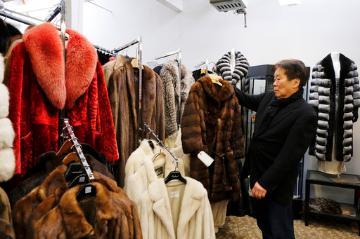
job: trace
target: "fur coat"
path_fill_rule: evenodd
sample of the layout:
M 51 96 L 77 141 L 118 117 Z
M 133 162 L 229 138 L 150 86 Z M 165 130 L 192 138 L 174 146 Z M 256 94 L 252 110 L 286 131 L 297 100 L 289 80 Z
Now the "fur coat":
M 333 149 L 336 153 L 336 160 L 341 161 L 350 161 L 353 154 L 353 122 L 357 121 L 358 113 L 358 109 L 360 105 L 360 90 L 357 67 L 353 61 L 341 54 L 339 59 L 341 68 L 340 75 L 339 84 L 336 84 L 335 74 L 331 56 L 331 54 L 329 54 L 313 68 L 313 71 L 309 99 L 309 103 L 313 105 L 316 110 L 318 117 L 316 136 L 316 140 L 309 151 L 319 160 L 331 161 Z M 333 137 L 335 137 L 335 150 L 333 147 Z
M 12 221 L 11 210 L 10 202 L 6 193 L 1 187 L 0 190 L 0 238 L 15 238 L 15 234 Z
M 179 75 L 179 67 L 178 63 L 174 61 L 171 61 L 161 66 L 160 75 L 164 85 L 165 109 L 166 134 L 166 138 L 178 131 L 178 125 L 180 122 L 181 116 L 183 112 L 186 100 L 188 96 L 191 86 L 194 82 L 194 78 L 192 77 L 192 73 L 187 70 L 184 65 L 181 65 L 181 75 Z M 181 103 L 179 107 L 179 100 Z
M 149 208 L 152 209 L 152 214 L 149 221 L 149 228 L 153 228 L 155 232 L 155 237 L 150 238 L 162 238 L 166 239 L 185 238 L 210 239 L 215 239 L 215 232 L 212 212 L 206 190 L 201 183 L 189 177 L 185 177 L 187 183 L 185 184 L 176 181 L 172 181 L 167 184 L 165 184 L 163 179 L 160 178 L 156 180 L 149 185 L 149 193 L 150 201 Z
M 4 76 L 4 59 L 0 53 L 0 182 L 6 181 L 10 179 L 13 175 L 15 170 L 15 158 L 14 153 L 12 148 L 15 135 L 12 124 L 8 117 L 9 113 L 9 95 L 8 88 L 3 84 Z
M 149 221 L 149 219 L 154 217 L 151 205 L 152 205 L 149 193 L 149 185 L 159 177 L 162 178 L 166 176 L 170 171 L 174 170 L 174 165 L 171 159 L 171 156 L 165 153 L 164 151 L 155 141 L 143 140 L 138 148 L 132 153 L 127 161 L 125 169 L 125 190 L 130 199 L 136 204 L 140 218 L 142 233 L 143 231 L 143 238 L 153 239 L 162 237 L 157 236 L 154 230 L 153 222 Z M 182 175 L 185 175 L 184 170 L 184 166 L 181 158 L 179 158 L 179 165 L 178 169 Z
M 190 163 L 190 175 L 201 182 L 208 191 L 209 197 L 212 202 L 215 202 L 228 199 L 239 200 L 240 190 L 239 174 L 236 160 L 241 158 L 244 154 L 243 143 L 243 138 L 241 126 L 241 117 L 240 106 L 234 92 L 234 89 L 230 83 L 221 79 L 222 86 L 220 89 L 217 85 L 213 84 L 210 77 L 206 76 L 199 79 L 191 88 L 186 104 L 181 123 L 182 133 L 182 142 L 184 153 L 191 153 L 192 157 Z M 215 160 L 212 165 L 208 168 L 196 157 L 200 151 L 204 151 L 211 156 Z
M 148 135 L 144 132 L 140 134 L 138 121 L 139 119 L 137 110 L 138 108 L 138 69 L 133 68 L 130 61 L 123 56 L 119 55 L 116 60 L 108 63 L 104 67 L 105 71 L 108 78 L 107 85 L 111 108 L 115 125 L 119 154 L 120 154 L 119 169 L 116 176 L 120 185 L 124 185 L 125 167 L 126 161 L 132 152 L 137 148 L 139 136 L 144 138 Z M 143 66 L 142 97 L 142 103 L 140 127 L 143 127 L 144 123 L 148 124 L 162 140 L 165 138 L 164 103 L 162 82 L 157 74 L 147 66 Z
M 61 203 L 65 194 L 69 192 L 64 176 L 67 168 L 65 165 L 61 165 L 51 172 L 46 178 L 41 185 L 32 190 L 31 192 L 15 204 L 13 213 L 14 223 L 17 238 L 32 238 L 30 235 L 35 235 L 33 238 L 43 238 L 42 236 L 46 235 L 52 238 L 56 234 L 46 234 L 56 232 L 47 230 L 52 226 L 59 225 L 56 229 L 59 234 L 65 233 L 62 228 L 70 228 L 71 223 L 69 224 L 66 222 L 61 225 L 61 218 L 49 216 Z M 128 238 L 141 238 L 140 226 L 135 207 L 124 193 L 122 189 L 118 187 L 115 181 L 94 170 L 95 181 L 94 181 L 111 191 L 113 196 L 105 199 L 101 198 L 105 203 L 109 201 L 114 208 L 121 206 L 123 211 L 117 216 L 122 217 L 122 222 L 130 227 L 122 233 L 129 235 L 137 235 Z M 82 223 L 83 228 L 73 229 L 85 231 L 90 228 L 84 223 Z M 70 201 L 65 201 L 67 206 L 77 199 L 72 198 Z M 106 215 L 110 214 L 105 211 L 101 211 L 102 207 L 96 209 Z M 87 156 L 90 164 L 93 160 Z M 96 198 L 100 198 L 101 194 L 97 194 Z M 91 232 L 98 230 L 92 228 Z M 67 229 L 67 233 L 72 233 Z M 53 222 L 56 218 L 57 223 Z M 113 193 L 118 194 L 115 197 Z M 113 200 L 107 200 L 111 197 Z M 114 226 L 120 228 L 116 225 L 112 224 Z
M 67 44 L 66 53 L 66 62 L 64 61 L 63 48 L 57 29 L 48 22 L 32 28 L 24 34 L 23 40 L 16 45 L 12 51 L 8 64 L 7 82 L 10 94 L 10 113 L 9 117 L 13 124 L 15 131 L 14 149 L 16 160 L 16 173 L 23 174 L 30 168 L 34 166 L 39 155 L 45 152 L 58 149 L 59 127 L 59 111 L 65 111 L 80 142 L 88 143 L 105 155 L 108 160 L 112 162 L 118 160 L 118 154 L 112 116 L 103 73 L 101 66 L 98 62 L 95 49 L 83 36 L 71 30 L 66 30 L 70 36 Z

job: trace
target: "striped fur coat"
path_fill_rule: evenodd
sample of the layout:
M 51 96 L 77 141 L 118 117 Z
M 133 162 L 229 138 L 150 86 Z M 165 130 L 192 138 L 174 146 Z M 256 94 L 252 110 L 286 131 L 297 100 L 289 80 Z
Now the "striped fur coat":
M 357 67 L 353 61 L 341 54 L 339 59 L 341 68 L 339 83 L 336 84 L 335 74 L 331 54 L 329 54 L 313 68 L 312 78 L 309 99 L 309 103 L 313 105 L 317 111 L 318 117 L 318 123 L 315 141 L 309 151 L 319 160 L 331 161 L 333 150 L 336 152 L 336 159 L 339 161 L 350 161 L 353 153 L 353 122 L 357 121 L 358 109 L 360 105 L 360 91 Z M 333 149 L 333 138 L 335 135 L 335 148 Z M 338 91 L 338 97 L 335 96 Z

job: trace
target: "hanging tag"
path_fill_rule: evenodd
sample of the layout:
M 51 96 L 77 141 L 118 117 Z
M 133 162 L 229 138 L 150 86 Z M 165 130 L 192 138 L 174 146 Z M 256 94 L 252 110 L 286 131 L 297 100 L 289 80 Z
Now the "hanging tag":
M 200 151 L 197 156 L 208 168 L 214 161 L 215 160 L 206 153 L 207 152 L 202 151 Z

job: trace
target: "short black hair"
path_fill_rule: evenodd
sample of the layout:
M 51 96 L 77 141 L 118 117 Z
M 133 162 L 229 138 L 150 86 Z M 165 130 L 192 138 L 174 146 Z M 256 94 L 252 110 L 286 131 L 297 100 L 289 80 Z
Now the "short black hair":
M 298 87 L 303 87 L 307 82 L 309 78 L 309 74 L 308 70 L 303 62 L 299 60 L 295 59 L 284 59 L 286 60 L 282 60 L 275 64 L 274 68 L 277 69 L 277 68 L 281 68 L 285 70 L 285 73 L 289 80 L 298 79 L 300 80 L 300 86 Z
M 5 22 L 4 20 L 0 19 L 0 53 L 4 55 L 6 54 L 11 44 L 11 38 L 14 36 L 18 35 L 22 35 L 20 31 L 17 28 L 10 24 Z

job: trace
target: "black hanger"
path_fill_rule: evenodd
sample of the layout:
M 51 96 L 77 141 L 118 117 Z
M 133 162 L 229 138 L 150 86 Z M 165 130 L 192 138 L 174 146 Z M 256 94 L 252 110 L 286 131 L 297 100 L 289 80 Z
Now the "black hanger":
M 68 187 L 70 188 L 77 185 L 81 184 L 88 183 L 88 178 L 87 180 L 86 174 L 82 173 L 78 175 L 73 179 L 73 180 L 68 183 Z
M 171 171 L 165 179 L 164 178 L 165 184 L 166 184 L 171 181 L 174 180 L 178 180 L 184 183 L 185 184 L 187 183 L 186 179 L 181 175 L 180 171 L 177 170 L 178 166 L 178 162 L 176 162 L 176 166 L 174 171 Z
M 72 163 L 70 163 L 64 175 L 65 179 L 67 182 L 72 181 L 78 176 L 82 174 L 84 174 L 83 168 L 81 164 L 82 163 L 74 162 Z

